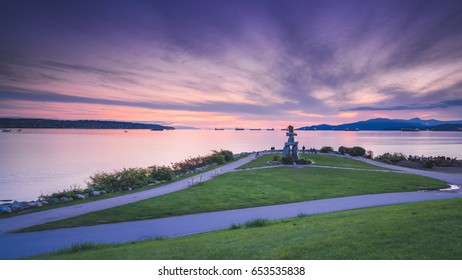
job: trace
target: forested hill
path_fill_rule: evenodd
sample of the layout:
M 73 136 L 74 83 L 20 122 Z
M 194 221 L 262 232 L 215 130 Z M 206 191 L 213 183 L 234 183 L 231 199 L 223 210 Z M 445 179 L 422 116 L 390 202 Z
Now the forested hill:
M 0 128 L 65 128 L 88 129 L 142 129 L 165 130 L 170 130 L 175 129 L 174 127 L 166 126 L 155 124 L 147 124 L 127 122 L 111 121 L 87 120 L 63 120 L 41 119 L 17 118 L 0 118 Z

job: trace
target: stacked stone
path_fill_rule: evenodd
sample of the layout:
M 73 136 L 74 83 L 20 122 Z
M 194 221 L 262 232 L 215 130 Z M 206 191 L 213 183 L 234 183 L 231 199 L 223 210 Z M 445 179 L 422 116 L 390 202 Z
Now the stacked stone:
M 294 160 L 295 161 L 299 160 L 298 149 L 298 142 L 295 141 L 294 137 L 298 135 L 295 132 L 294 134 L 294 130 L 293 126 L 290 126 L 289 125 L 287 134 L 285 135 L 289 137 L 287 142 L 285 142 L 285 145 L 283 151 L 283 155 L 287 156 L 288 155 L 292 155 L 292 156 Z

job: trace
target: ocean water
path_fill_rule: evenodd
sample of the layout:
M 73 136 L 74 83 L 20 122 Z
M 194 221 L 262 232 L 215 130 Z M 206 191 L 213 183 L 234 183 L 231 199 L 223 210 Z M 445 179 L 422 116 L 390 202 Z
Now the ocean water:
M 108 171 L 131 167 L 146 167 L 152 165 L 165 165 L 185 159 L 191 156 L 206 155 L 212 150 L 227 149 L 235 153 L 265 150 L 272 148 L 282 149 L 287 138 L 284 131 L 277 131 L 193 130 L 154 131 L 144 130 L 107 130 L 73 129 L 25 129 L 0 134 L 0 200 L 14 199 L 19 200 L 34 200 L 40 195 L 68 188 L 72 185 L 86 186 L 85 181 L 90 175 L 98 171 Z M 308 149 L 331 145 L 335 150 L 340 146 L 361 146 L 377 155 L 387 152 L 401 152 L 407 155 L 446 156 L 462 158 L 462 132 L 439 132 L 361 131 L 357 132 L 337 131 L 297 131 L 296 139 L 300 148 L 304 145 Z

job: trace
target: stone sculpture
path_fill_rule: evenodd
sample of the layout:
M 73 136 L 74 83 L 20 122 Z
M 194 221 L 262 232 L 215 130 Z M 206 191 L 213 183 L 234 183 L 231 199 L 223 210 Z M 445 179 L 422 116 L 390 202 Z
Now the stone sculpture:
M 286 136 L 288 136 L 288 140 L 285 144 L 283 151 L 283 155 L 292 155 L 292 156 L 294 160 L 295 161 L 299 160 L 298 149 L 298 142 L 295 141 L 294 137 L 298 135 L 295 132 L 294 134 L 294 130 L 293 126 L 289 126 L 288 129 L 288 133 L 287 131 Z

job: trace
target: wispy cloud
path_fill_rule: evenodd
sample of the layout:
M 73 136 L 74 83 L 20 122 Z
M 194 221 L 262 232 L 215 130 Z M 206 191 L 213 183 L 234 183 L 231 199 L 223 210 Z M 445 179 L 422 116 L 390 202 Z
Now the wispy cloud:
M 344 112 L 359 112 L 348 116 L 363 118 L 370 111 L 409 111 L 409 118 L 418 111 L 431 110 L 432 115 L 443 112 L 450 118 L 449 110 L 459 106 L 462 87 L 462 5 L 459 1 L 367 1 L 363 0 L 301 1 L 266 0 L 217 2 L 213 1 L 140 1 L 128 4 L 117 1 L 88 1 L 68 2 L 52 5 L 48 1 L 27 5 L 13 1 L 7 3 L 0 13 L 0 84 L 4 90 L 0 94 L 8 97 L 11 102 L 50 102 L 72 104 L 80 103 L 167 111 L 186 111 L 223 114 L 223 118 L 243 116 L 250 120 L 272 121 L 275 116 L 300 121 L 340 115 Z

